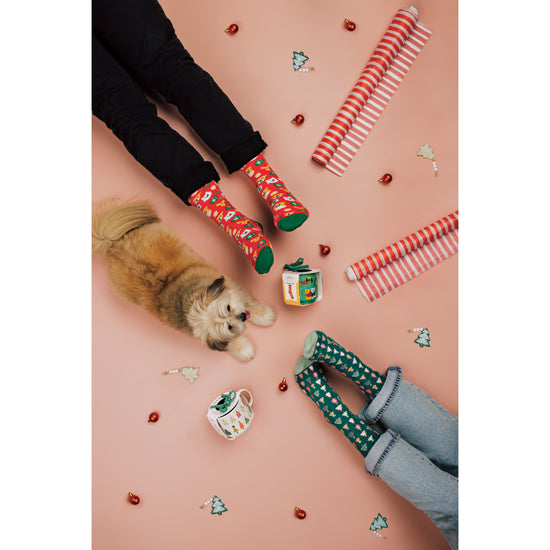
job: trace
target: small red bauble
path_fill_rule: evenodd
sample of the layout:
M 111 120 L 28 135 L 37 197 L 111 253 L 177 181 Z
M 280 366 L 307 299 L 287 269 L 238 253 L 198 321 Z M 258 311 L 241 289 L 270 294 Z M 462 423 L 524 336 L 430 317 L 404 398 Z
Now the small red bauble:
M 285 378 L 284 377 L 278 386 L 278 389 L 283 392 L 287 391 L 288 387 L 288 385 Z
M 300 114 L 299 114 L 294 117 L 291 122 L 294 124 L 299 125 L 303 124 L 303 123 L 305 120 L 304 116 Z
M 229 34 L 233 34 L 237 33 L 239 29 L 238 25 L 234 24 L 230 24 L 225 30 L 225 32 Z
M 392 180 L 393 179 L 391 174 L 387 173 L 383 175 L 378 181 L 381 183 L 387 184 L 391 182 Z
M 348 19 L 345 19 L 344 25 L 347 30 L 350 31 L 354 31 L 356 28 L 356 24 L 352 21 Z
M 128 495 L 128 500 L 131 504 L 135 505 L 139 504 L 140 500 L 139 496 L 136 495 L 131 492 L 129 492 Z
M 319 245 L 321 255 L 325 256 L 329 254 L 331 250 L 329 246 L 328 245 L 320 244 Z
M 150 422 L 154 423 L 158 421 L 160 417 L 159 414 L 160 413 L 154 412 L 150 413 L 150 414 L 148 418 L 148 422 Z
M 298 508 L 300 507 L 295 507 L 295 513 L 296 517 L 300 519 L 304 519 L 305 518 L 307 514 L 306 514 L 305 510 Z

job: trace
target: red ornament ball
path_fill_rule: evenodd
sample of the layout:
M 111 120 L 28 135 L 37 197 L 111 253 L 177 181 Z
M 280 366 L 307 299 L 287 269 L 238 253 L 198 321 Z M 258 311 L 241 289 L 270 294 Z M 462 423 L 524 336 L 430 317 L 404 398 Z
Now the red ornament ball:
M 226 33 L 231 34 L 235 34 L 237 33 L 239 29 L 238 25 L 234 24 L 230 24 L 225 30 Z
M 320 244 L 319 245 L 321 255 L 325 256 L 329 254 L 331 250 L 329 246 L 328 245 Z
M 391 174 L 387 173 L 383 175 L 378 181 L 381 183 L 387 184 L 391 182 L 392 180 L 393 179 Z
M 158 412 L 151 412 L 148 418 L 148 422 L 154 423 L 158 421 L 160 417 Z
M 299 125 L 303 124 L 303 123 L 305 120 L 304 116 L 300 114 L 299 114 L 294 117 L 291 122 L 294 124 Z
M 304 519 L 305 518 L 307 514 L 306 514 L 305 510 L 298 508 L 300 507 L 295 507 L 295 516 L 300 519 Z
M 128 495 L 128 500 L 131 504 L 135 505 L 139 504 L 140 500 L 139 496 L 136 495 L 131 492 L 129 492 Z
M 352 21 L 346 18 L 344 24 L 345 28 L 349 31 L 354 31 L 356 28 L 356 24 Z
M 285 378 L 284 377 L 278 386 L 278 389 L 282 392 L 283 392 L 287 391 L 288 387 L 288 385 Z

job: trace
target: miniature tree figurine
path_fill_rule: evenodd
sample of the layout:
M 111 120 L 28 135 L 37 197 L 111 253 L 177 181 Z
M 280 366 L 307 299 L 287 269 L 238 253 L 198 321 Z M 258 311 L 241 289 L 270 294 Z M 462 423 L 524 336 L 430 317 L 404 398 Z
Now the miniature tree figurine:
M 295 71 L 299 69 L 309 58 L 302 52 L 293 52 L 293 68 Z
M 420 147 L 418 152 L 417 155 L 425 159 L 432 160 L 436 159 L 435 158 L 433 151 L 428 142 Z
M 376 531 L 383 528 L 387 528 L 388 526 L 386 518 L 382 517 L 380 513 L 379 512 L 376 518 L 375 518 L 371 524 L 369 529 L 373 531 Z
M 426 328 L 421 330 L 421 332 L 418 336 L 414 341 L 416 343 L 422 348 L 423 347 L 430 347 L 430 335 L 429 330 Z
M 212 505 L 211 514 L 216 514 L 220 515 L 224 512 L 228 510 L 227 509 L 224 504 L 218 496 L 214 496 L 213 498 Z
M 420 147 L 419 152 L 418 150 L 417 156 L 421 157 L 425 159 L 431 160 L 434 168 L 434 174 L 437 178 L 438 173 L 438 169 L 434 153 L 429 143 L 426 143 Z

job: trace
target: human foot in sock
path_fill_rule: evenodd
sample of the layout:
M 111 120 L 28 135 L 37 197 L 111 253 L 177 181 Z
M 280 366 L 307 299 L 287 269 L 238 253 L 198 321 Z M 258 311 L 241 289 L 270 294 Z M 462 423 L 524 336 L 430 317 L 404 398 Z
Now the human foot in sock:
M 351 378 L 370 399 L 374 398 L 380 390 L 385 380 L 385 376 L 372 369 L 367 366 L 354 354 L 344 348 L 334 340 L 322 332 L 317 330 L 310 333 L 306 338 L 304 342 L 303 356 L 308 359 L 323 362 L 333 367 L 344 375 Z
M 374 428 L 366 424 L 357 416 L 351 412 L 328 382 L 319 363 L 310 361 L 302 357 L 297 360 L 295 368 L 295 378 L 301 388 L 313 401 L 322 412 L 326 420 L 340 430 L 359 451 L 362 455 L 366 456 L 381 434 Z
M 264 236 L 259 225 L 242 214 L 226 199 L 216 182 L 212 181 L 195 191 L 189 198 L 189 203 L 195 206 L 218 224 L 225 231 L 230 234 L 243 250 L 255 268 L 259 274 L 267 273 L 270 269 L 274 260 L 273 252 L 270 241 Z
M 280 229 L 284 231 L 292 231 L 304 223 L 308 217 L 309 213 L 307 209 L 293 196 L 269 165 L 262 154 L 259 154 L 241 168 L 255 184 L 258 191 L 267 203 L 273 215 L 275 225 Z

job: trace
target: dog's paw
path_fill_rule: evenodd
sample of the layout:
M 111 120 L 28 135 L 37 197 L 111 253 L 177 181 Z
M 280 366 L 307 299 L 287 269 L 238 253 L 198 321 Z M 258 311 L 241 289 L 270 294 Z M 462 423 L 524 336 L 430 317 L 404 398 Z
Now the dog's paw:
M 275 322 L 276 318 L 276 314 L 274 310 L 268 304 L 256 303 L 250 310 L 250 321 L 255 324 L 261 326 L 271 326 Z
M 246 362 L 252 360 L 255 354 L 254 348 L 251 342 L 245 336 L 241 336 L 233 341 L 229 342 L 227 349 L 232 355 L 240 361 Z

